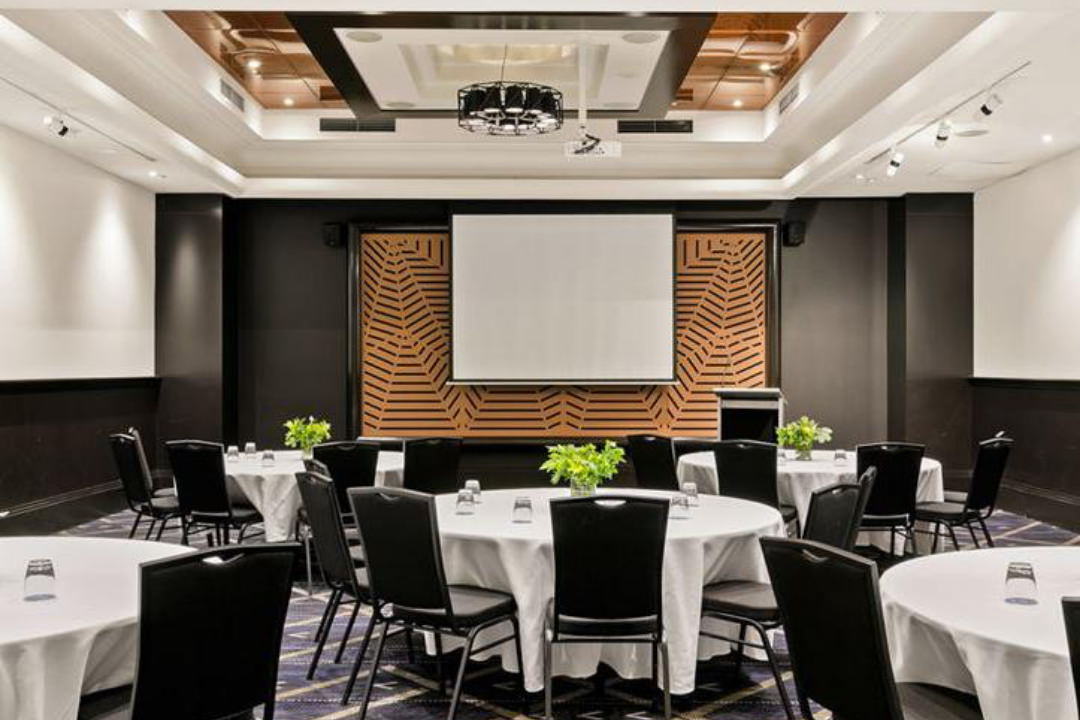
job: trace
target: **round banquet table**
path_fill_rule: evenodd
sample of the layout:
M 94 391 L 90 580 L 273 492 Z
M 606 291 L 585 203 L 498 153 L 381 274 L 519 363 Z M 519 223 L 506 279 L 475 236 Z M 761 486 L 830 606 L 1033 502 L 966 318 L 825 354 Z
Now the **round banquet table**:
M 75 720 L 81 694 L 130 684 L 134 680 L 137 634 L 139 564 L 188 553 L 193 549 L 177 545 L 116 539 L 46 537 L 0 538 L 0 718 L 17 720 Z M 52 559 L 56 575 L 54 599 L 30 602 L 23 600 L 24 575 L 29 559 Z
M 796 507 L 800 524 L 805 522 L 812 493 L 819 488 L 841 482 L 856 482 L 856 453 L 848 450 L 846 459 L 840 465 L 836 462 L 833 450 L 814 450 L 811 460 L 786 459 L 778 464 L 778 493 L 780 502 Z M 694 482 L 701 493 L 716 494 L 719 488 L 715 457 L 710 451 L 684 454 L 679 460 L 677 471 L 679 482 Z M 944 500 L 944 491 L 942 465 L 938 460 L 923 457 L 917 489 L 917 502 L 939 502 Z M 887 550 L 889 543 L 889 533 L 872 533 L 873 543 Z
M 880 583 L 886 630 L 894 673 L 898 682 L 918 682 L 939 685 L 977 695 L 985 720 L 1076 720 L 1078 714 L 1060 598 L 1066 595 L 1080 595 L 1080 548 L 1060 547 L 988 549 L 946 553 L 910 560 L 885 572 Z M 1037 585 L 1038 604 L 1028 606 L 1008 604 L 1004 600 L 1005 577 L 1009 562 L 1031 562 Z
M 274 463 L 269 466 L 263 466 L 261 450 L 254 459 L 248 459 L 243 453 L 238 461 L 230 461 L 226 458 L 226 471 L 228 478 L 239 490 L 242 498 L 248 500 L 263 516 L 267 543 L 287 540 L 291 537 L 298 512 L 302 502 L 295 475 L 305 470 L 300 451 L 274 451 Z M 404 457 L 403 452 L 379 451 L 375 484 L 379 486 L 400 487 L 403 481 Z
M 485 491 L 474 515 L 456 515 L 456 495 L 437 496 L 441 542 L 448 583 L 475 585 L 511 593 L 516 600 L 521 628 L 525 686 L 532 693 L 543 689 L 543 622 L 546 608 L 554 593 L 554 562 L 549 500 L 570 496 L 567 488 Z M 728 497 L 702 497 L 700 506 L 692 508 L 690 518 L 669 520 L 663 575 L 663 611 L 670 652 L 672 693 L 690 693 L 694 688 L 695 661 L 729 651 L 728 643 L 699 637 L 702 588 L 706 584 L 723 580 L 769 581 L 758 538 L 784 535 L 783 521 L 776 509 Z M 648 644 L 556 644 L 553 654 L 554 674 L 585 678 L 594 674 L 601 660 L 625 678 L 650 678 L 651 659 Z M 512 507 L 516 497 L 531 497 L 534 517 L 531 523 L 512 523 Z M 489 655 L 500 655 L 504 669 L 518 671 L 511 642 L 490 650 Z M 603 491 L 599 493 L 670 497 L 669 493 L 634 490 Z M 497 627 L 479 635 L 478 646 L 502 636 L 506 628 Z M 710 621 L 709 629 L 732 635 L 732 627 Z

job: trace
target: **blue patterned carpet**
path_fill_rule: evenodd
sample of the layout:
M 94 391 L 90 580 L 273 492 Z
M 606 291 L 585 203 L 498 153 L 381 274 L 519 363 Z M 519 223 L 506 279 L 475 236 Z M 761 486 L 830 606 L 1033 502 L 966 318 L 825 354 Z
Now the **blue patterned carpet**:
M 367 677 L 367 666 L 362 670 L 351 704 L 343 707 L 339 702 L 365 626 L 363 614 L 357 621 L 341 664 L 333 663 L 335 649 L 348 618 L 349 605 L 340 612 L 313 681 L 304 677 L 314 649 L 313 637 L 329 593 L 317 587 L 314 595 L 309 597 L 303 583 L 296 584 L 285 631 L 281 657 L 277 714 L 278 720 L 332 720 L 357 717 L 359 697 Z M 698 665 L 696 691 L 689 697 L 675 699 L 673 711 L 682 718 L 701 720 L 723 717 L 727 720 L 780 720 L 786 717 L 766 664 L 747 660 L 737 675 L 731 658 L 721 657 Z M 404 640 L 392 636 L 387 645 L 368 715 L 372 720 L 437 719 L 446 717 L 450 698 L 438 693 L 438 674 L 434 659 L 418 651 L 415 665 L 408 662 Z M 651 720 L 664 717 L 658 707 L 653 707 L 654 694 L 648 681 L 625 681 L 605 672 L 602 691 L 595 681 L 562 678 L 555 680 L 556 716 L 563 718 Z M 524 707 L 515 676 L 508 675 L 493 662 L 470 664 L 458 717 L 462 720 L 491 720 L 542 715 L 542 696 L 528 697 L 529 708 Z M 989 526 L 998 546 L 1053 545 L 1080 543 L 1080 537 L 1063 529 L 1000 511 L 991 520 Z M 126 538 L 133 516 L 129 511 L 107 516 L 70 530 L 64 534 Z M 458 654 L 447 655 L 448 675 L 457 667 Z M 777 641 L 781 663 L 786 664 L 782 636 Z M 166 532 L 165 540 L 179 543 L 179 532 Z M 787 672 L 789 693 L 794 697 L 794 688 Z M 971 539 L 960 538 L 968 548 Z

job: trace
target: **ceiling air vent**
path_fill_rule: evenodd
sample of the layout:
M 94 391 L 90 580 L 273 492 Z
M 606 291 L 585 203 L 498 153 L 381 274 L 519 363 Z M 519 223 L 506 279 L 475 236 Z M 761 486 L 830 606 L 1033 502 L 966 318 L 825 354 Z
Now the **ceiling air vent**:
M 799 88 L 796 84 L 790 91 L 783 96 L 781 98 L 778 105 L 779 113 L 782 114 L 799 98 Z
M 646 134 L 675 133 L 686 134 L 693 133 L 693 120 L 617 120 L 617 133 L 622 134 Z
M 347 118 L 320 118 L 319 125 L 320 132 L 394 132 L 396 128 L 396 122 L 394 118 L 373 118 L 369 119 Z
M 242 94 L 222 79 L 220 82 L 220 91 L 223 96 L 227 100 L 239 110 L 244 112 L 245 106 L 245 100 Z

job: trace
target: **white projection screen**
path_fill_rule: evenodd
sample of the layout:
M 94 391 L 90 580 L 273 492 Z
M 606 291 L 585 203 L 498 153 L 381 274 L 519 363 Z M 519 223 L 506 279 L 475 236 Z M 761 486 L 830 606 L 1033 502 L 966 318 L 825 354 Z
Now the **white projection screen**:
M 674 381 L 674 230 L 672 214 L 576 215 L 463 215 L 454 215 L 452 227 L 452 382 L 488 384 L 660 384 Z

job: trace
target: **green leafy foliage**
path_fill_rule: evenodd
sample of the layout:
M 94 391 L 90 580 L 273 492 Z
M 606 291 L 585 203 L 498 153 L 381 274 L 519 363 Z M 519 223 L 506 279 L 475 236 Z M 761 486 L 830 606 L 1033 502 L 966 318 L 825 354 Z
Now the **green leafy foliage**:
M 815 444 L 824 444 L 832 441 L 832 429 L 821 425 L 805 415 L 796 420 L 776 429 L 777 442 L 784 447 L 790 447 L 800 451 L 810 451 Z
M 568 480 L 572 486 L 594 488 L 602 483 L 611 479 L 625 460 L 625 450 L 609 439 L 600 450 L 595 444 L 577 445 L 568 444 L 548 446 L 548 459 L 540 466 L 541 470 L 550 473 L 552 485 Z
M 307 419 L 298 417 L 287 420 L 283 425 L 286 431 L 284 441 L 286 446 L 292 448 L 299 448 L 308 453 L 314 446 L 330 439 L 331 435 L 331 424 L 326 421 L 309 416 Z

